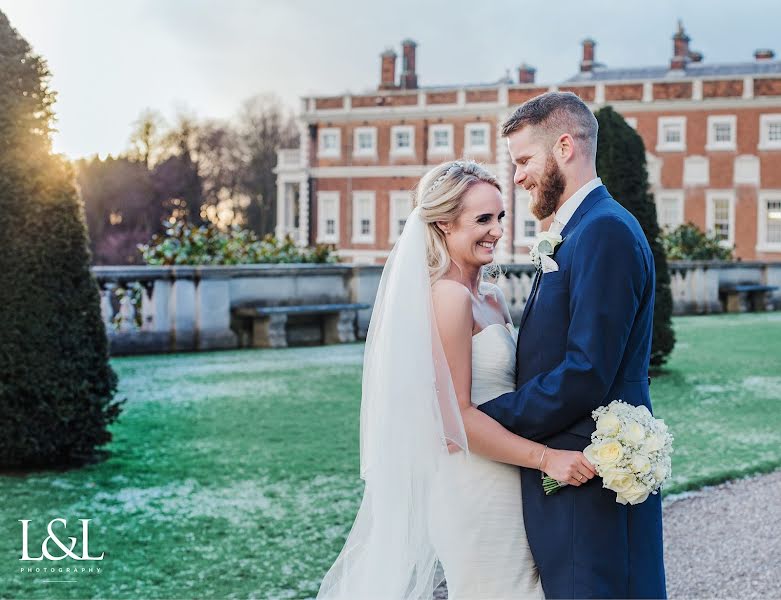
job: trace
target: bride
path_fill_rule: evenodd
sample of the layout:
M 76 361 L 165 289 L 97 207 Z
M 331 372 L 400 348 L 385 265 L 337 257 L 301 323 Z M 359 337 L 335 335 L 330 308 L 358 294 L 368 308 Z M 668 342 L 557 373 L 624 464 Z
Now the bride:
M 475 407 L 515 388 L 516 335 L 505 299 L 497 286 L 483 280 L 485 267 L 493 262 L 496 245 L 503 234 L 504 211 L 498 180 L 474 161 L 457 161 L 436 166 L 421 179 L 415 193 L 415 207 L 383 270 L 366 341 L 362 387 L 361 422 L 361 476 L 365 481 L 364 496 L 353 527 L 338 558 L 322 582 L 318 599 L 430 599 L 439 582 L 437 562 L 442 563 L 450 600 L 480 599 L 543 598 L 542 588 L 524 531 L 519 467 L 536 469 L 576 486 L 594 477 L 593 468 L 580 452 L 557 450 L 512 434 Z

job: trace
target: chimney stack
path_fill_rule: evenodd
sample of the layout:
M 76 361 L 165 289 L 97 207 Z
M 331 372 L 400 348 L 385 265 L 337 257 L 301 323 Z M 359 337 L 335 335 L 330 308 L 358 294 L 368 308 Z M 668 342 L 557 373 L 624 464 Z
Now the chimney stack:
M 592 38 L 588 38 L 582 41 L 583 57 L 580 66 L 580 71 L 585 73 L 592 71 L 595 64 L 595 49 L 596 43 Z
M 774 51 L 770 49 L 762 48 L 764 49 L 757 49 L 754 54 L 754 58 L 758 61 L 769 61 L 774 59 L 775 55 Z
M 523 62 L 518 69 L 518 82 L 521 84 L 533 84 L 535 81 L 535 77 L 536 69 L 533 67 Z
M 671 60 L 670 67 L 673 70 L 683 70 L 690 59 L 689 43 L 690 39 L 685 32 L 681 21 L 679 19 L 678 24 L 678 30 L 673 37 L 674 45 L 674 55 Z
M 415 64 L 416 42 L 410 39 L 407 39 L 402 42 L 402 69 L 400 85 L 401 89 L 417 89 L 417 78 L 415 70 Z
M 381 54 L 381 80 L 379 88 L 381 90 L 387 90 L 396 89 L 396 63 L 397 55 L 394 50 L 388 49 Z

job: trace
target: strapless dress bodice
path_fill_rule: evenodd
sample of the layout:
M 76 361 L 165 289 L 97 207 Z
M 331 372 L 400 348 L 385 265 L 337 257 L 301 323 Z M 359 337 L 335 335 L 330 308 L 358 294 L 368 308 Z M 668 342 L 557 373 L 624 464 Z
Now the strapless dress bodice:
M 517 334 L 512 324 L 491 324 L 472 337 L 472 376 L 471 401 L 473 405 L 477 406 L 515 389 L 516 370 L 516 356 Z

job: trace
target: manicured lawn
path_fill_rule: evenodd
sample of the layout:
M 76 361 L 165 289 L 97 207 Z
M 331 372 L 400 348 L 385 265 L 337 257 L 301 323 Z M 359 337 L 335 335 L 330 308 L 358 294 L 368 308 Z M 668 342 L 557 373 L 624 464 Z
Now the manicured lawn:
M 71 472 L 43 472 L 20 477 L 0 476 L 0 517 L 0 598 L 190 598 L 194 597 L 257 598 L 305 598 L 315 595 L 319 581 L 340 548 L 357 509 L 362 485 L 358 477 L 358 422 L 362 344 L 333 347 L 120 358 L 113 361 L 121 380 L 121 395 L 129 399 L 120 422 L 113 427 L 112 457 L 107 462 Z M 651 390 L 657 416 L 665 418 L 675 434 L 674 479 L 667 493 L 781 467 L 781 313 L 774 314 L 676 318 L 677 347 L 667 371 L 653 380 Z M 39 556 L 48 521 L 58 517 L 68 519 L 68 531 L 59 534 L 66 544 L 69 534 L 81 541 L 79 518 L 91 518 L 89 545 L 91 556 L 106 552 L 103 562 L 56 561 L 21 563 L 21 519 L 30 519 L 30 556 Z M 63 568 L 63 573 L 19 573 L 22 566 Z M 103 572 L 65 573 L 65 567 L 97 567 Z M 64 553 L 51 541 L 48 551 L 57 556 Z M 43 583 L 44 579 L 76 582 Z

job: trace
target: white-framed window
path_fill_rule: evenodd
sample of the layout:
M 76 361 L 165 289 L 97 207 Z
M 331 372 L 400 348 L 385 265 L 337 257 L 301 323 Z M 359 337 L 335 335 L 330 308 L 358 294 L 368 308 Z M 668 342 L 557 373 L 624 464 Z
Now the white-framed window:
M 735 223 L 735 204 L 736 198 L 734 190 L 710 190 L 706 192 L 706 228 L 707 232 L 714 235 L 722 245 L 730 247 L 734 245 Z
M 683 186 L 708 186 L 710 179 L 710 163 L 708 157 L 697 155 L 692 155 L 684 157 L 683 174 Z M 655 183 L 659 183 L 661 179 L 657 179 Z M 658 175 L 661 176 L 661 170 Z
M 667 230 L 671 230 L 676 228 L 684 222 L 684 190 L 659 190 L 655 195 L 657 214 L 657 220 L 660 228 Z
M 656 151 L 686 151 L 686 117 L 675 117 L 660 117 L 658 121 L 658 137 Z
M 465 125 L 465 153 L 474 154 L 490 154 L 490 137 L 491 126 L 489 123 L 470 123 Z
M 762 114 L 760 117 L 760 136 L 758 150 L 772 150 L 781 149 L 781 114 Z
M 339 193 L 332 191 L 322 191 L 317 193 L 318 228 L 317 239 L 317 243 L 339 243 Z
M 534 243 L 536 236 L 540 229 L 540 223 L 532 214 L 529 208 L 529 203 L 531 198 L 529 194 L 523 187 L 517 186 L 514 193 L 514 246 L 527 248 Z
M 341 130 L 338 128 L 323 128 L 318 131 L 318 156 L 329 158 L 339 158 L 341 154 Z
M 353 152 L 353 156 L 360 157 L 375 157 L 377 154 L 377 131 L 376 127 L 358 127 L 354 129 Z
M 413 126 L 407 125 L 400 125 L 391 127 L 391 155 L 398 156 L 414 156 L 415 140 L 415 130 Z
M 397 241 L 406 223 L 408 217 L 412 210 L 412 196 L 410 191 L 399 190 L 401 191 L 390 191 L 389 214 L 389 242 L 394 243 Z
M 429 126 L 429 142 L 428 153 L 431 155 L 448 155 L 453 154 L 453 124 L 436 124 Z
M 631 127 L 636 130 L 637 128 L 638 121 L 636 117 L 624 117 L 626 123 Z
M 764 190 L 759 192 L 758 229 L 758 237 L 756 250 L 760 251 L 781 251 L 781 190 Z
M 737 135 L 736 126 L 736 115 L 712 115 L 707 117 L 707 137 L 706 150 L 713 151 L 724 150 L 735 151 Z
M 374 243 L 375 239 L 375 192 L 371 191 L 355 191 L 352 197 L 352 213 L 353 217 L 352 230 L 352 243 Z

